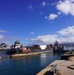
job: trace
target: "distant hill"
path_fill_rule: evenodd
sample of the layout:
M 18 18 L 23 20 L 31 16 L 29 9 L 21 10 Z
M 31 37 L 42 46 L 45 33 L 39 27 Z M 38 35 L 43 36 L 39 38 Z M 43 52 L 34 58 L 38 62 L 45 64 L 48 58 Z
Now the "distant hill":
M 60 45 L 67 46 L 74 46 L 74 43 L 63 43 Z

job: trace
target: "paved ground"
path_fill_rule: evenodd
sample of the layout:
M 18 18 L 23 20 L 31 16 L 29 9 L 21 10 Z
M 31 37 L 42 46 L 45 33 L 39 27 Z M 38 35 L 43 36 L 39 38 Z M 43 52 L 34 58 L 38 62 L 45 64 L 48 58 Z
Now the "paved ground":
M 74 57 L 70 57 L 69 60 L 57 60 L 55 61 L 44 69 L 36 75 L 44 75 L 45 72 L 50 70 L 52 68 L 51 65 L 53 65 L 57 64 L 57 68 L 55 68 L 59 71 L 60 75 L 74 75 L 74 69 L 69 68 L 68 69 L 68 65 L 70 68 L 70 65 L 74 65 Z M 74 66 L 72 67 L 74 68 Z

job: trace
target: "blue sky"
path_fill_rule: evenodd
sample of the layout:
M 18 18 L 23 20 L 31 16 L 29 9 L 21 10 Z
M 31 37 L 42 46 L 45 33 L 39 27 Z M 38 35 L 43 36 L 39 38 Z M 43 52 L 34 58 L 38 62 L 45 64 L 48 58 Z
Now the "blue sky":
M 1 0 L 0 3 L 0 43 L 4 42 L 8 44 L 14 44 L 12 43 L 16 40 L 19 40 L 22 44 L 26 45 L 31 44 L 49 44 L 55 42 L 57 39 L 60 42 L 74 42 L 73 39 L 74 35 L 73 31 L 74 33 L 74 0 Z

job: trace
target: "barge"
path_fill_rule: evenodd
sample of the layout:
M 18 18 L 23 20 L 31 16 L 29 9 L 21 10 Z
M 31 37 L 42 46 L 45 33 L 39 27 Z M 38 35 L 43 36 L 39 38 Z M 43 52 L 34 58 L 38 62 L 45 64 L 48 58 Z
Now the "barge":
M 49 53 L 53 51 L 49 50 L 47 51 L 43 51 L 35 52 L 23 53 L 15 54 L 9 55 L 9 59 L 10 58 L 22 57 L 26 56 L 35 55 L 46 53 Z

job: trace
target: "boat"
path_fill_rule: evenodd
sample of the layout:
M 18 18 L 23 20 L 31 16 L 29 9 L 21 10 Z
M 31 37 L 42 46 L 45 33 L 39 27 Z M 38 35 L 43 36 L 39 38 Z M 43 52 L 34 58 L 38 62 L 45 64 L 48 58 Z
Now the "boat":
M 56 41 L 53 47 L 53 52 L 56 53 L 62 52 L 66 52 L 63 47 L 62 45 L 61 45 Z
M 6 53 L 9 54 L 15 54 L 22 53 L 26 53 L 30 52 L 30 49 L 22 46 L 19 41 L 15 41 L 14 43 L 15 44 L 11 46 L 11 49 L 7 50 Z

